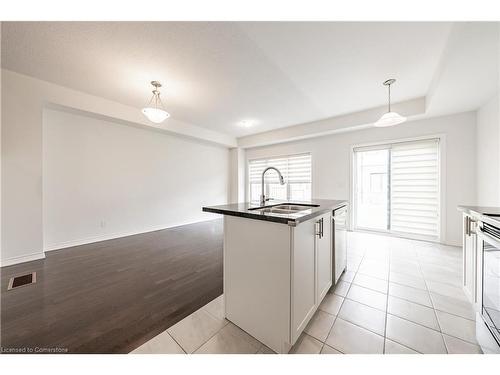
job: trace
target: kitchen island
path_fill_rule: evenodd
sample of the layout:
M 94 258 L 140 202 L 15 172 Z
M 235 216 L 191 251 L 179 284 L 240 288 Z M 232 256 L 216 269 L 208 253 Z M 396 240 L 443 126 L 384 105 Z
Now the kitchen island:
M 346 211 L 347 202 L 342 200 L 313 200 L 306 202 L 287 202 L 273 201 L 264 206 L 250 203 L 242 203 L 208 207 L 203 207 L 203 211 L 224 214 L 224 289 L 226 318 L 278 353 L 287 353 L 299 337 L 328 291 L 345 267 L 345 253 L 335 259 L 334 242 L 345 242 L 345 233 L 335 235 L 333 214 L 337 210 Z M 345 214 L 341 219 L 345 222 Z

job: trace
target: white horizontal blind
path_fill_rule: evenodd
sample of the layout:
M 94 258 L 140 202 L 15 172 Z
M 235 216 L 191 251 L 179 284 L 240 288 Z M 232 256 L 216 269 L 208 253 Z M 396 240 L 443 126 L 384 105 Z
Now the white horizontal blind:
M 280 170 L 286 182 L 293 183 L 311 183 L 311 154 L 302 154 L 276 158 L 252 160 L 249 161 L 249 181 L 252 182 L 260 183 L 262 174 L 265 168 L 272 166 Z M 279 183 L 278 174 L 274 172 L 269 172 L 266 176 L 266 182 L 273 183 Z
M 439 238 L 439 203 L 440 199 L 439 182 L 439 144 L 437 139 L 391 144 L 390 179 L 390 229 L 395 232 L 411 234 L 435 239 Z
M 264 169 L 271 166 L 277 168 L 283 175 L 286 185 L 283 189 L 286 197 L 275 197 L 273 198 L 297 199 L 293 197 L 293 191 L 301 190 L 300 196 L 303 197 L 305 191 L 308 196 L 303 199 L 311 199 L 310 194 L 310 186 L 312 179 L 312 175 L 311 154 L 300 154 L 264 159 L 250 160 L 248 164 L 248 179 L 250 187 L 250 199 L 254 200 L 258 199 L 257 192 L 257 184 L 260 189 L 262 173 Z M 280 185 L 278 175 L 275 171 L 269 171 L 265 177 L 265 182 L 267 189 L 266 195 L 269 194 L 270 185 Z M 275 186 L 275 189 L 281 189 L 277 186 Z

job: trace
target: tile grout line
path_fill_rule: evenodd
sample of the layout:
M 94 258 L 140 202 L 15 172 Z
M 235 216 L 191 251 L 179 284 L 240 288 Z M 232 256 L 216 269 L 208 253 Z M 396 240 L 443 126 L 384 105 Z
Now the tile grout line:
M 186 351 L 174 337 L 166 330 L 163 332 L 166 332 L 172 339 L 181 349 L 184 353 L 185 354 L 189 354 Z
M 390 314 L 389 312 L 385 311 L 386 317 L 386 325 L 387 323 L 387 315 L 391 315 L 403 320 L 428 329 L 432 330 L 441 334 L 441 337 L 443 334 L 439 322 L 436 315 L 436 311 L 442 311 L 434 309 L 433 301 L 429 295 L 430 302 L 431 300 L 432 307 L 420 304 L 416 302 L 412 301 L 399 297 L 390 295 L 388 292 L 386 296 L 387 297 L 386 308 L 388 308 L 388 300 L 389 296 L 403 300 L 412 303 L 414 303 L 420 306 L 432 309 L 436 318 L 436 320 L 440 328 L 439 332 L 435 329 L 426 326 L 419 323 L 394 314 Z M 356 302 L 379 311 L 383 311 L 374 307 L 352 299 L 347 297 L 347 293 L 342 303 L 341 307 L 342 307 L 346 299 Z M 352 322 L 348 320 L 342 319 L 358 327 L 366 330 L 374 334 L 381 336 L 380 334 L 358 324 Z M 397 341 L 397 340 L 389 339 L 401 345 L 420 353 L 420 352 Z M 359 271 L 356 272 L 352 282 L 351 281 L 350 286 L 348 292 L 353 284 L 361 287 L 363 287 L 357 284 L 354 284 L 354 280 Z M 467 341 L 447 333 L 448 336 L 458 339 L 467 343 L 471 343 Z M 387 339 L 386 334 L 386 328 L 385 326 L 384 337 L 384 353 L 385 351 L 385 340 Z M 443 312 L 459 317 L 463 318 L 463 317 L 443 311 Z M 422 290 L 422 289 L 406 286 L 413 289 Z M 420 264 L 418 264 L 419 270 L 422 274 L 420 267 Z M 423 277 L 424 283 L 426 283 L 425 277 Z M 427 289 L 427 294 L 430 294 L 429 290 Z M 373 290 L 368 288 L 364 287 L 366 289 Z M 427 283 L 425 287 L 427 288 Z M 328 335 L 329 336 L 331 329 Z M 442 294 L 436 293 L 440 295 Z M 443 340 L 444 343 L 444 337 Z M 371 275 L 366 275 L 369 276 Z M 382 280 L 384 279 L 379 279 Z M 397 284 L 400 285 L 402 284 Z M 452 298 L 454 297 L 449 297 Z M 339 311 L 340 313 L 340 308 Z
M 398 298 L 405 301 L 416 304 L 420 306 L 432 309 L 437 322 L 440 328 L 439 332 L 435 329 L 426 326 L 419 323 L 394 314 L 390 314 L 398 318 L 425 328 L 430 329 L 441 334 L 442 338 L 443 336 L 439 321 L 436 315 L 436 311 L 442 311 L 434 309 L 434 305 L 427 285 L 427 281 L 422 271 L 417 249 L 413 249 L 416 255 L 416 263 L 419 272 L 422 277 L 419 277 L 414 275 L 410 275 L 417 278 L 421 278 L 424 282 L 426 288 L 425 290 L 427 293 L 432 306 L 431 307 L 420 303 L 396 296 L 390 295 L 388 290 L 386 295 L 387 299 L 386 304 L 386 309 L 388 309 L 388 300 L 389 296 L 391 297 Z M 346 299 L 350 300 L 375 309 L 379 311 L 383 311 L 374 307 L 347 297 L 348 293 L 351 288 L 353 284 L 373 291 L 381 293 L 380 291 L 376 291 L 358 284 L 354 283 L 354 281 L 357 275 L 360 274 L 371 277 L 381 280 L 387 281 L 389 285 L 391 281 L 382 279 L 371 275 L 365 274 L 359 271 L 360 266 L 363 261 L 367 257 L 363 255 L 362 259 L 355 273 L 345 297 L 339 310 L 339 313 Z M 390 313 L 386 311 L 385 313 L 386 317 L 386 324 L 384 334 L 384 354 L 385 352 L 385 342 L 387 339 L 386 332 L 387 320 L 387 316 Z M 379 335 L 379 334 L 367 328 L 346 320 L 349 323 L 373 333 Z M 402 286 L 418 290 L 424 291 L 424 289 L 417 288 L 395 282 L 394 283 Z M 420 352 L 403 344 L 400 343 L 396 340 L 391 340 L 403 346 L 420 353 Z M 448 335 L 465 342 L 470 343 L 467 341 L 459 338 L 452 335 Z M 463 318 L 461 316 L 443 311 L 446 313 L 459 317 Z M 390 274 L 390 258 L 389 260 L 389 276 Z M 327 337 L 331 334 L 331 328 L 329 332 Z M 334 323 L 336 322 L 338 316 L 336 316 Z M 444 283 L 444 284 L 451 285 L 451 284 Z M 400 272 L 401 274 L 408 275 Z M 440 293 L 434 293 L 440 295 Z M 444 339 L 443 337 L 443 341 L 445 344 Z
M 443 334 L 442 332 L 419 323 L 400 316 L 391 313 L 387 313 L 386 315 L 390 315 L 402 320 L 433 331 L 439 333 Z M 362 326 L 356 323 L 350 321 L 346 319 L 340 318 L 340 319 L 345 321 L 351 324 L 368 331 L 379 336 L 383 337 L 381 334 L 376 332 L 371 329 Z M 455 336 L 451 334 L 445 333 L 449 336 L 460 340 L 473 345 L 477 345 L 470 342 L 461 338 Z M 400 344 L 409 348 L 416 351 L 416 350 L 406 345 L 400 343 L 396 340 L 391 338 L 389 340 L 397 342 Z M 382 310 L 377 310 L 380 311 Z
M 383 353 L 385 356 L 386 352 L 387 330 L 388 311 L 389 291 L 389 280 L 387 284 L 386 304 L 385 318 L 384 331 L 384 336 Z M 389 260 L 389 263 L 388 276 L 390 280 L 390 276 L 391 264 L 390 259 Z M 391 252 L 390 257 L 392 256 L 392 249 Z
M 384 338 L 384 336 L 377 332 L 373 331 L 373 330 L 360 325 L 361 324 L 355 323 L 353 322 L 344 318 L 340 317 L 338 318 L 344 321 L 357 327 L 367 331 L 383 338 Z
M 352 280 L 349 284 L 349 288 L 348 289 L 340 307 L 338 312 L 339 314 L 344 304 L 346 299 L 355 302 L 382 312 L 384 311 L 373 307 L 347 297 L 350 290 L 353 284 L 359 287 L 361 287 L 372 291 L 372 289 L 367 288 L 354 283 L 354 281 L 359 272 L 360 265 L 365 258 L 366 249 L 358 266 L 356 271 L 350 271 L 354 272 L 354 276 Z M 360 325 L 344 319 L 338 317 L 338 313 L 335 317 L 334 322 L 328 333 L 327 338 L 329 337 L 334 325 L 337 320 L 337 318 L 345 321 L 353 325 L 383 338 L 384 340 L 384 344 L 383 353 L 385 350 L 385 328 L 384 331 L 384 336 L 380 335 L 380 334 Z M 330 346 L 339 352 L 344 353 L 337 348 Z M 387 305 L 388 294 L 386 294 L 386 309 Z M 361 273 L 361 275 L 370 276 L 365 274 Z M 385 312 L 386 317 L 388 312 Z M 327 345 L 326 342 L 323 344 Z M 387 280 L 383 280 L 385 281 L 389 282 Z M 382 293 L 377 291 L 375 292 Z M 382 280 L 384 279 L 380 279 L 378 280 Z
M 426 291 L 428 292 L 430 301 L 432 306 L 425 305 L 421 303 L 414 301 L 398 296 L 390 294 L 387 294 L 390 296 L 396 298 L 425 307 L 438 311 L 446 313 L 453 316 L 465 319 L 471 321 L 476 321 L 451 312 L 442 310 L 434 307 L 432 299 L 431 294 L 437 294 L 437 295 L 449 298 L 456 299 L 456 298 L 448 296 L 439 293 L 433 292 L 428 291 L 430 290 L 425 290 Z M 418 290 L 423 291 L 425 291 L 424 290 L 399 284 L 397 285 L 399 285 Z
M 304 331 L 303 332 L 301 335 L 304 334 L 302 335 L 308 336 L 314 340 L 319 341 L 321 344 L 320 352 L 316 354 L 321 354 L 321 352 L 325 344 L 326 343 L 321 340 Z
M 422 266 L 419 258 L 419 267 L 420 271 L 424 277 L 424 282 L 426 286 L 427 292 L 429 296 L 429 301 L 430 299 L 432 307 L 434 315 L 434 316 L 438 324 L 439 330 L 443 344 L 447 354 L 449 354 L 448 348 L 444 339 L 442 331 L 441 323 L 439 322 L 433 300 L 426 281 L 425 275 L 422 271 Z
M 172 338 L 181 348 L 186 354 L 193 354 L 211 339 L 225 327 L 231 322 L 224 317 L 223 319 L 224 323 L 222 327 L 216 331 L 216 332 L 194 349 L 192 353 L 188 353 L 184 348 L 168 331 L 171 327 L 164 331 L 168 333 Z M 220 318 L 215 317 L 210 313 L 208 311 L 204 310 L 205 306 L 214 300 L 212 300 L 205 305 L 201 307 L 197 310 L 186 317 L 183 320 L 188 318 L 189 317 L 202 310 L 206 313 L 212 318 L 218 320 L 220 320 Z
M 363 305 L 385 313 L 385 321 L 383 338 L 384 338 L 383 352 L 385 355 L 387 336 L 387 322 L 389 313 L 388 310 L 388 297 L 398 298 L 405 301 L 416 304 L 420 306 L 432 309 L 440 330 L 439 331 L 408 319 L 394 314 L 389 314 L 398 318 L 420 326 L 440 333 L 446 350 L 448 351 L 439 320 L 436 311 L 441 311 L 436 309 L 434 306 L 434 302 L 430 295 L 431 293 L 428 287 L 426 278 L 423 275 L 422 268 L 419 258 L 417 254 L 417 266 L 425 285 L 427 294 L 428 294 L 432 307 L 389 294 L 389 289 L 392 253 L 389 253 L 389 267 L 388 271 L 389 279 L 385 280 L 378 277 L 360 272 L 361 263 L 366 259 L 372 260 L 366 257 L 366 249 L 357 265 L 356 269 L 352 271 L 346 268 L 346 272 L 353 272 L 352 281 L 338 280 L 349 284 L 344 296 L 337 294 L 333 290 L 332 294 L 343 298 L 342 302 L 339 307 L 338 313 L 334 315 L 334 319 L 332 324 L 324 341 L 316 338 L 304 332 L 304 334 L 313 338 L 321 343 L 320 354 L 326 346 L 343 353 L 342 351 L 326 343 L 326 342 L 332 331 L 334 326 L 338 319 L 341 310 L 345 303 L 346 299 Z M 378 293 L 385 294 L 386 300 L 386 310 L 384 311 L 374 307 L 347 297 L 353 285 Z M 387 282 L 387 293 L 383 293 L 378 290 L 375 290 L 355 283 L 354 280 L 358 274 L 370 277 Z M 198 350 L 230 323 L 227 319 L 223 319 L 226 321 L 224 325 L 198 347 L 195 349 L 194 353 Z M 380 334 L 358 324 L 345 320 L 349 323 L 382 337 Z M 394 283 L 405 287 L 423 291 L 423 289 L 395 282 Z M 170 333 L 166 332 L 182 350 L 186 353 L 184 349 Z M 473 345 L 474 344 L 460 338 L 446 334 L 449 336 Z M 459 315 L 443 311 L 445 313 L 458 317 L 472 321 Z M 409 349 L 417 351 L 412 348 L 400 343 L 396 340 L 391 340 Z M 398 272 L 406 276 L 411 276 L 415 278 L 419 276 L 404 274 L 406 273 Z M 257 340 L 261 344 L 257 349 L 257 353 L 264 344 Z M 205 311 L 212 317 L 218 319 L 208 311 Z M 451 298 L 453 297 L 435 293 L 436 294 Z M 331 313 L 317 309 L 333 316 Z M 451 284 L 444 283 L 444 284 L 451 285 Z M 418 250 L 414 250 L 418 253 Z
M 357 271 L 356 271 L 351 282 L 349 284 L 348 291 L 347 289 L 345 297 L 342 297 L 343 299 L 341 304 L 336 315 L 333 323 L 328 333 L 324 343 L 323 344 L 325 345 L 338 318 L 338 316 L 340 312 L 350 290 L 352 286 L 352 281 L 354 281 L 354 279 L 357 273 Z M 343 352 L 337 348 L 330 346 L 334 349 L 339 351 L 344 354 L 344 352 Z M 344 271 L 344 275 L 347 270 L 347 265 L 345 270 Z M 364 252 L 362 258 L 363 260 L 364 258 Z M 358 270 L 359 268 L 359 264 L 357 268 Z M 340 279 L 342 276 L 338 280 L 341 281 Z
M 406 345 L 407 344 L 403 344 L 396 339 L 391 339 L 393 338 L 389 339 L 390 340 L 404 347 L 414 351 L 419 354 L 426 354 L 424 353 L 423 353 L 411 347 Z
M 194 353 L 198 350 L 215 336 L 224 328 L 231 322 L 225 318 L 224 317 L 225 324 L 212 335 L 199 346 L 190 354 L 196 354 Z M 207 312 L 209 315 L 213 317 L 212 315 Z
M 387 311 L 385 315 L 385 321 L 384 342 L 384 354 L 387 354 L 385 350 L 386 350 L 386 344 L 387 340 L 390 340 L 406 348 L 414 351 L 418 353 L 418 354 L 422 354 L 422 353 L 415 349 L 401 343 L 397 340 L 393 339 L 388 339 L 387 336 L 387 321 L 388 315 L 396 316 L 397 317 L 408 321 L 410 322 L 412 321 L 397 316 L 393 314 L 389 314 L 389 296 L 396 298 L 399 298 L 389 294 L 389 286 L 388 284 L 387 297 Z M 391 275 L 390 268 L 391 266 L 389 261 L 389 280 L 390 278 L 390 273 Z M 418 264 L 419 269 L 420 271 L 420 264 Z M 413 322 L 412 323 L 418 324 L 419 323 Z M 401 284 L 396 283 L 396 284 L 401 285 Z M 417 289 L 419 288 L 415 288 L 413 289 Z M 407 302 L 411 302 L 413 301 L 409 301 Z M 390 279 L 389 282 L 391 282 Z

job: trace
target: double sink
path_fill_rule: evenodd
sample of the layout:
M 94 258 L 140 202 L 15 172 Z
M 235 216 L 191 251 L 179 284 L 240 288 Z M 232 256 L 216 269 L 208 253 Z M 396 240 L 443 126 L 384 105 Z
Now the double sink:
M 318 207 L 320 205 L 308 204 L 283 203 L 285 204 L 280 204 L 265 206 L 250 208 L 247 210 L 252 211 L 258 211 L 262 213 L 283 214 L 287 215 L 301 212 L 310 209 L 314 207 Z

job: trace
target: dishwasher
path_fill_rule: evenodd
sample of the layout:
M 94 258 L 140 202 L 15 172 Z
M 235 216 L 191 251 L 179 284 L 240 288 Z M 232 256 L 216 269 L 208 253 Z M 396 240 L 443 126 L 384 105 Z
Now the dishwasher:
M 333 281 L 333 285 L 335 285 L 346 268 L 347 262 L 347 206 L 343 206 L 333 210 L 332 221 L 333 226 L 332 230 L 333 266 L 332 264 L 333 275 L 332 279 Z

